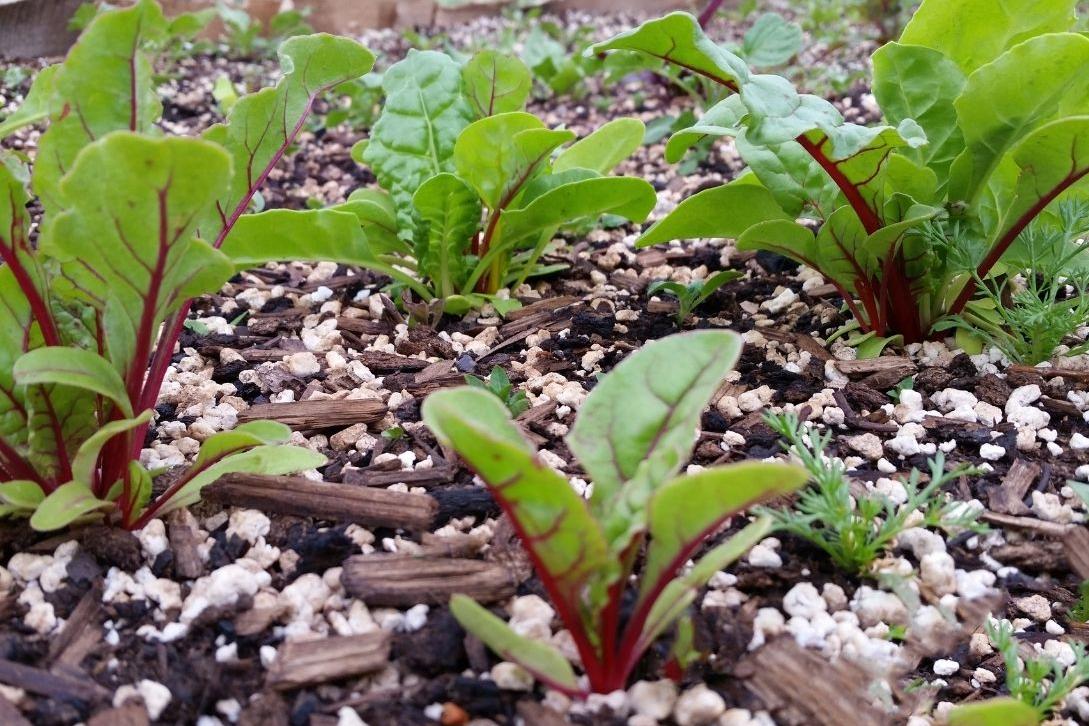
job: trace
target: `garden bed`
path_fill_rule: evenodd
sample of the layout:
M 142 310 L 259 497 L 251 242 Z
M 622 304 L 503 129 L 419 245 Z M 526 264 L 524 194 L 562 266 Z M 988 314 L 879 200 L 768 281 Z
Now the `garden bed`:
M 522 307 L 501 317 L 492 308 L 417 326 L 380 290 L 389 280 L 366 270 L 332 264 L 285 263 L 239 274 L 218 294 L 198 299 L 174 356 L 142 456 L 149 468 L 177 466 L 194 457 L 200 439 L 248 420 L 275 419 L 293 428 L 292 441 L 329 457 L 321 469 L 280 480 L 234 474 L 205 489 L 205 501 L 132 533 L 90 526 L 45 537 L 20 520 L 0 523 L 0 722 L 7 724 L 230 723 L 253 724 L 560 724 L 923 724 L 935 713 L 1002 693 L 1004 663 L 980 631 L 987 611 L 1020 625 L 1022 642 L 1059 656 L 1089 636 L 1086 624 L 1071 614 L 1089 570 L 1084 506 L 1066 482 L 1089 480 L 1089 355 L 1057 360 L 1049 367 L 1006 365 L 998 355 L 968 355 L 940 340 L 890 349 L 865 361 L 841 341 L 825 343 L 849 318 L 834 287 L 789 259 L 715 239 L 634 249 L 639 225 L 568 235 L 544 260 L 567 268 L 514 291 Z M 579 702 L 542 686 L 467 635 L 445 606 L 451 594 L 468 591 L 568 653 L 572 648 L 517 537 L 492 496 L 420 420 L 425 396 L 501 367 L 532 404 L 517 420 L 547 465 L 579 481 L 583 473 L 563 439 L 598 378 L 647 342 L 689 329 L 734 329 L 745 339 L 740 361 L 703 417 L 690 468 L 781 456 L 781 438 L 763 419 L 768 409 L 796 411 L 833 434 L 828 454 L 843 458 L 859 495 L 874 490 L 898 501 L 907 495 L 899 481 L 943 451 L 949 464 L 980 468 L 945 487 L 951 499 L 982 510 L 986 533 L 909 529 L 864 578 L 847 574 L 803 538 L 780 534 L 765 540 L 702 589 L 694 606 L 696 644 L 705 656 L 672 685 L 664 647 L 650 650 L 628 690 Z M 343 126 L 306 130 L 263 192 L 265 206 L 304 210 L 314 200 L 333 205 L 376 180 L 349 152 L 364 132 Z M 606 88 L 591 78 L 587 96 L 532 101 L 530 107 L 550 128 L 564 124 L 581 137 L 614 118 L 680 115 L 690 101 L 653 77 L 636 77 Z M 201 55 L 182 60 L 165 85 L 163 127 L 190 135 L 222 118 L 211 93 L 218 74 L 254 89 L 276 75 L 275 63 Z M 643 146 L 618 171 L 649 180 L 659 194 L 655 220 L 691 194 L 736 177 L 743 165 L 730 143 L 719 144 L 685 177 L 663 159 L 664 140 Z M 673 297 L 646 295 L 653 281 L 704 279 L 722 267 L 742 271 L 679 325 Z M 864 69 L 872 42 L 842 48 L 812 47 L 797 61 Z M 878 121 L 870 89 L 856 83 L 838 93 L 836 104 L 850 122 Z M 501 33 L 508 20 L 487 17 L 449 30 L 444 42 L 457 49 Z M 570 14 L 558 22 L 592 27 L 600 40 L 633 26 L 640 17 Z M 392 31 L 372 31 L 363 40 L 387 66 L 407 52 L 406 40 Z M 1085 689 L 1067 699 L 1065 717 L 1089 722 Z M 3 144 L 33 156 L 39 134 L 24 130 Z M 888 712 L 859 683 L 884 683 Z M 956 623 L 933 618 L 937 604 L 953 605 Z M 3 92 L 11 104 L 29 85 L 23 80 Z M 740 34 L 722 23 L 712 31 L 720 39 Z

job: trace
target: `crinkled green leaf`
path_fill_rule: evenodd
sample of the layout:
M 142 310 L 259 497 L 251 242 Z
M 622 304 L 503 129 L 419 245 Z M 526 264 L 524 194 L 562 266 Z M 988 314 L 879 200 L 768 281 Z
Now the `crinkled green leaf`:
M 1034 36 L 1069 30 L 1075 25 L 1075 0 L 932 0 L 925 0 L 911 18 L 900 39 L 900 43 L 927 47 L 940 51 L 950 58 L 967 74 L 996 58 L 1008 49 Z
M 889 43 L 877 51 L 873 57 L 874 71 L 873 92 L 886 118 L 895 125 L 906 119 L 914 119 L 926 133 L 928 144 L 916 150 L 905 150 L 902 152 L 935 170 L 944 186 L 950 164 L 963 148 L 963 139 L 954 102 L 963 90 L 966 80 L 964 75 L 952 61 L 940 52 L 930 48 Z
M 481 477 L 510 516 L 564 617 L 583 618 L 597 616 L 579 612 L 588 581 L 610 567 L 604 538 L 586 503 L 563 477 L 539 461 L 533 450 L 510 419 L 509 411 L 492 393 L 471 387 L 442 390 L 427 397 L 422 408 L 423 420 L 442 443 L 453 448 Z M 595 623 L 589 623 L 588 631 L 596 633 Z
M 594 484 L 591 506 L 596 516 L 605 522 L 610 543 L 620 534 L 619 530 L 635 520 L 652 492 L 647 488 L 663 484 L 682 467 L 693 447 L 702 412 L 738 358 L 743 343 L 733 332 L 707 330 L 672 336 L 645 344 L 613 369 L 609 376 L 603 378 L 588 396 L 566 441 Z
M 645 126 L 640 120 L 632 118 L 620 118 L 607 122 L 589 135 L 571 145 L 557 156 L 553 165 L 553 172 L 558 173 L 575 169 L 589 169 L 601 174 L 607 174 L 635 152 L 642 144 L 646 131 Z
M 708 137 L 737 136 L 743 127 L 743 120 L 748 112 L 740 96 L 735 94 L 727 97 L 710 108 L 695 124 L 672 135 L 667 143 L 665 154 L 666 160 L 672 164 L 681 160 L 687 151 Z
M 218 124 L 204 132 L 203 137 L 222 146 L 232 157 L 234 173 L 226 190 L 217 191 L 216 204 L 204 214 L 200 224 L 200 237 L 218 246 L 232 225 L 249 207 L 251 200 L 271 169 L 295 140 L 313 109 L 314 102 L 323 93 L 344 82 L 358 78 L 370 70 L 374 61 L 373 54 L 353 39 L 323 34 L 290 37 L 279 48 L 279 61 L 284 74 L 278 85 L 244 97 L 233 106 L 225 124 Z
M 194 236 L 197 217 L 222 193 L 229 175 L 230 160 L 221 149 L 205 141 L 184 138 L 154 139 L 126 132 L 116 132 L 84 149 L 61 187 L 71 206 L 53 220 L 41 242 L 41 251 L 60 262 L 63 277 L 55 285 L 63 294 L 83 300 L 101 312 L 108 330 L 110 359 L 118 369 L 128 369 L 133 355 L 148 355 L 161 321 L 192 297 L 216 290 L 232 275 L 234 268 L 224 255 Z M 130 385 L 142 383 L 144 361 L 140 360 L 132 370 Z
M 662 18 L 648 21 L 638 27 L 592 47 L 589 52 L 600 53 L 616 50 L 631 50 L 675 64 L 723 85 L 739 85 L 748 81 L 750 73 L 746 64 L 741 58 L 715 43 L 705 35 L 696 19 L 690 13 L 674 12 Z
M 788 22 L 779 13 L 769 12 L 761 15 L 744 35 L 740 54 L 750 65 L 758 67 L 771 67 L 785 64 L 802 49 L 802 28 L 796 23 Z
M 529 68 L 517 57 L 491 50 L 484 50 L 475 54 L 465 66 L 462 72 L 466 95 L 477 117 L 481 118 L 497 114 L 523 110 L 532 88 L 532 77 Z
M 966 145 L 965 152 L 953 163 L 950 195 L 953 200 L 976 201 L 1005 153 L 1035 128 L 1058 117 L 1089 112 L 1089 78 L 1083 74 L 1070 74 L 1068 70 L 1089 66 L 1089 37 L 1070 33 L 1036 37 L 1014 47 L 994 61 L 969 76 L 964 90 L 955 103 Z
M 551 686 L 571 692 L 579 689 L 578 680 L 569 662 L 557 649 L 549 644 L 518 635 L 507 624 L 467 596 L 458 594 L 451 597 L 450 610 L 463 628 L 477 637 L 503 659 L 520 665 L 537 679 Z
M 744 132 L 735 139 L 736 148 L 755 176 L 787 214 L 793 217 L 799 216 L 806 207 L 813 207 L 821 217 L 825 217 L 840 204 L 842 193 L 819 164 L 794 140 L 777 145 L 767 146 L 750 143 Z
M 122 379 L 110 362 L 94 352 L 75 348 L 57 346 L 38 348 L 25 354 L 16 361 L 14 368 L 14 377 L 19 385 L 28 386 L 48 384 L 60 384 L 93 392 L 110 399 L 128 419 L 133 416 L 133 411 Z
M 427 229 L 417 246 L 418 272 L 432 280 L 441 297 L 449 297 L 458 291 L 467 273 L 466 255 L 481 223 L 482 206 L 478 194 L 462 180 L 453 174 L 444 173 L 431 178 L 419 188 L 413 198 L 413 202 Z
M 531 114 L 520 112 L 512 112 L 481 119 L 468 126 L 457 139 L 453 153 L 457 174 L 474 188 L 490 210 L 500 210 L 511 204 L 521 189 L 547 166 L 553 149 L 575 138 L 571 131 L 547 129 L 541 121 Z
M 500 220 L 498 238 L 502 244 L 513 244 L 546 231 L 587 218 L 596 218 L 604 214 L 612 214 L 637 223 L 643 221 L 656 205 L 657 197 L 654 189 L 647 181 L 632 177 L 599 177 L 569 183 L 554 188 L 536 198 L 524 208 L 505 210 Z
M 673 240 L 699 238 L 737 238 L 751 226 L 760 222 L 775 219 L 790 220 L 790 216 L 785 213 L 767 189 L 751 184 L 727 184 L 702 191 L 684 200 L 664 218 L 648 229 L 639 239 L 636 244 L 641 247 Z
M 150 131 L 160 115 L 162 108 L 155 89 L 151 59 L 144 48 L 146 44 L 161 37 L 167 25 L 160 7 L 151 0 L 141 0 L 131 7 L 114 9 L 98 15 L 72 48 L 53 75 L 54 99 L 50 107 L 51 125 L 39 141 L 34 173 L 34 188 L 48 212 L 58 211 L 61 205 L 59 185 L 84 147 L 112 132 L 120 130 Z
M 94 511 L 114 507 L 113 503 L 96 497 L 88 485 L 78 481 L 72 481 L 60 486 L 45 498 L 38 506 L 30 520 L 30 526 L 37 531 L 55 531 Z
M 38 72 L 27 95 L 19 108 L 0 121 L 0 138 L 3 138 L 26 126 L 35 124 L 48 118 L 55 102 L 56 88 L 56 74 L 60 67 L 59 65 L 51 65 Z
M 473 120 L 472 110 L 463 96 L 461 70 L 457 63 L 443 53 L 412 50 L 406 58 L 390 67 L 382 78 L 386 99 L 381 116 L 373 128 L 362 158 L 374 171 L 381 186 L 392 195 L 402 236 L 411 240 L 413 227 L 412 196 L 425 180 L 440 173 L 454 171 L 453 156 L 455 143 L 463 129 Z

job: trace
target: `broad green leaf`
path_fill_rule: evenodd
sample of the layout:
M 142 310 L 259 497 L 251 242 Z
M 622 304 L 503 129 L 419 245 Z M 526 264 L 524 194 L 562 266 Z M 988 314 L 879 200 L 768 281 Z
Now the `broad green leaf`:
M 27 417 L 26 458 L 38 477 L 46 481 L 68 481 L 72 453 L 100 428 L 96 414 L 101 400 L 91 387 L 97 383 L 83 380 L 87 387 L 46 382 L 25 387 L 25 408 Z M 15 372 L 16 380 L 21 382 L 18 361 Z M 81 349 L 57 348 L 70 353 Z
M 413 198 L 415 208 L 426 225 L 425 233 L 417 245 L 418 272 L 430 278 L 441 297 L 449 297 L 458 291 L 467 273 L 467 263 L 465 257 L 480 226 L 482 210 L 480 199 L 476 192 L 455 175 L 444 173 L 431 178 L 419 188 Z
M 827 277 L 834 278 L 821 269 L 821 255 L 817 245 L 816 238 L 810 229 L 790 219 L 781 219 L 762 222 L 754 225 L 739 236 L 736 247 L 740 250 L 767 250 L 788 257 L 819 271 Z
M 928 144 L 917 150 L 905 150 L 904 153 L 934 170 L 944 187 L 950 164 L 964 146 L 954 102 L 963 90 L 966 80 L 964 75 L 952 61 L 940 52 L 929 48 L 888 43 L 873 55 L 874 73 L 873 92 L 886 118 L 895 125 L 906 119 L 914 119 L 926 133 Z
M 543 194 L 523 208 L 505 210 L 500 220 L 498 237 L 502 244 L 512 244 L 549 230 L 587 218 L 596 218 L 604 214 L 612 214 L 637 223 L 642 222 L 655 206 L 657 197 L 653 187 L 646 181 L 632 177 L 600 177 L 564 184 Z
M 55 102 L 56 92 L 56 74 L 61 66 L 53 65 L 43 69 L 37 74 L 27 95 L 20 107 L 0 122 L 0 139 L 5 137 L 26 126 L 35 124 L 48 118 Z
M 641 652 L 651 645 L 663 632 L 685 612 L 695 599 L 699 591 L 714 575 L 736 560 L 771 532 L 772 524 L 770 518 L 763 518 L 748 525 L 741 531 L 707 553 L 688 572 L 674 580 L 657 583 L 664 586 L 658 594 L 644 588 L 637 605 L 649 609 L 642 631 L 638 635 L 637 651 Z
M 701 415 L 715 392 L 738 358 L 742 345 L 739 337 L 732 332 L 708 330 L 682 334 L 647 343 L 623 361 L 595 387 L 583 404 L 576 422 L 567 438 L 568 445 L 594 483 L 591 507 L 597 516 L 603 519 L 614 514 L 629 518 L 636 513 L 613 511 L 623 486 L 638 475 L 653 486 L 664 483 L 685 463 L 693 446 Z
M 81 445 L 72 461 L 72 480 L 90 486 L 94 485 L 95 470 L 102 448 L 112 439 L 119 434 L 125 433 L 151 421 L 152 411 L 146 410 L 137 417 L 109 422 L 101 427 Z
M 361 157 L 373 170 L 381 186 L 391 194 L 396 208 L 401 236 L 411 240 L 413 227 L 412 196 L 425 180 L 440 173 L 454 171 L 453 156 L 455 143 L 463 129 L 473 120 L 472 109 L 463 96 L 461 70 L 457 63 L 441 52 L 412 50 L 406 58 L 390 67 L 382 78 L 386 99 L 381 116 L 372 130 L 370 140 Z
M 559 146 L 573 139 L 575 135 L 571 131 L 546 129 L 541 121 L 531 114 L 520 112 L 512 112 L 481 119 L 468 126 L 458 138 L 453 151 L 455 167 L 458 175 L 475 189 L 489 210 L 502 210 L 512 203 L 521 189 L 547 166 L 551 152 Z
M 792 492 L 805 484 L 810 476 L 800 467 L 776 463 L 744 462 L 702 470 L 694 474 L 679 477 L 661 486 L 652 497 L 648 506 L 650 542 L 645 566 L 641 577 L 640 600 L 654 596 L 700 546 L 703 539 L 716 530 L 729 517 L 758 503 Z
M 1068 188 L 1089 174 L 1089 116 L 1078 116 L 1049 123 L 1028 136 L 1012 150 L 1010 155 L 1020 170 L 1012 198 L 1003 213 L 1001 227 L 993 242 L 993 244 L 1019 234 L 1031 220 L 1042 212 L 1046 206 Z
M 512 520 L 550 590 L 556 605 L 570 617 L 594 618 L 587 628 L 590 634 L 596 633 L 596 614 L 581 613 L 585 589 L 590 579 L 610 569 L 604 538 L 586 503 L 563 477 L 542 463 L 511 420 L 508 409 L 492 393 L 469 387 L 439 391 L 428 397 L 422 407 L 423 420 L 443 445 L 452 447 L 487 484 Z
M 949 193 L 952 199 L 976 202 L 1005 153 L 1035 128 L 1060 116 L 1086 113 L 1089 109 L 1089 78 L 1081 74 L 1070 75 L 1069 70 L 1089 66 L 1089 38 L 1071 33 L 1040 36 L 1016 46 L 969 77 L 963 92 L 955 102 L 966 149 L 954 163 Z
M 785 64 L 802 49 L 802 29 L 797 23 L 787 22 L 779 13 L 769 12 L 760 16 L 744 36 L 741 48 L 741 55 L 749 65 L 759 67 L 771 67 Z
M 104 396 L 114 402 L 127 418 L 133 417 L 133 410 L 122 379 L 110 362 L 93 352 L 72 347 L 45 347 L 33 350 L 20 357 L 15 364 L 13 373 L 18 384 L 26 386 L 56 384 L 82 389 Z
M 1015 698 L 1009 697 L 996 697 L 979 702 L 960 705 L 951 710 L 947 717 L 949 726 L 1037 726 L 1041 721 L 1040 714 L 1029 705 Z
M 216 459 L 208 459 L 204 465 L 194 465 L 185 475 L 185 484 L 156 512 L 160 516 L 172 511 L 195 503 L 200 500 L 200 491 L 226 474 L 238 472 L 260 475 L 274 476 L 291 474 L 324 465 L 327 460 L 324 456 L 309 449 L 288 445 L 264 445 L 248 449 Z
M 689 13 L 675 12 L 658 19 L 649 21 L 632 30 L 622 33 L 607 41 L 595 45 L 588 51 L 596 54 L 616 50 L 632 50 L 671 63 L 723 85 L 735 88 L 749 81 L 750 72 L 742 59 L 717 44 L 705 35 L 696 19 Z
M 639 239 L 635 245 L 642 247 L 673 240 L 699 238 L 738 238 L 753 224 L 776 219 L 788 220 L 792 218 L 785 213 L 767 189 L 750 184 L 727 184 L 702 191 L 684 200 L 664 218 L 652 226 Z
M 72 481 L 58 487 L 41 502 L 30 519 L 30 526 L 37 531 L 55 531 L 94 511 L 115 506 L 112 502 L 97 498 L 88 486 L 82 482 Z
M 553 164 L 553 172 L 558 173 L 575 169 L 588 169 L 603 174 L 609 173 L 630 156 L 641 146 L 646 132 L 645 126 L 640 120 L 632 118 L 620 118 L 608 122 L 586 137 L 578 141 L 560 153 Z
M 743 127 L 743 121 L 748 112 L 740 96 L 735 94 L 727 97 L 710 108 L 695 124 L 672 135 L 667 143 L 665 154 L 666 160 L 672 164 L 681 160 L 688 150 L 710 136 L 715 137 L 727 136 L 736 137 Z
M 345 203 L 330 208 L 339 211 L 346 211 L 356 215 L 374 252 L 380 254 L 392 251 L 399 251 L 406 254 L 411 253 L 411 249 L 398 235 L 396 209 L 389 194 L 383 190 L 362 188 L 353 192 Z
M 324 34 L 290 37 L 281 46 L 278 53 L 283 76 L 278 85 L 246 96 L 234 104 L 225 124 L 214 125 L 203 133 L 203 137 L 222 146 L 231 155 L 234 173 L 227 188 L 217 192 L 215 206 L 204 212 L 200 224 L 200 236 L 214 246 L 219 246 L 235 221 L 247 210 L 255 193 L 303 128 L 317 98 L 323 93 L 344 82 L 361 77 L 373 67 L 374 55 L 352 39 Z
M 771 194 L 786 214 L 796 218 L 807 207 L 813 207 L 821 218 L 828 216 L 840 203 L 843 194 L 816 160 L 795 141 L 769 146 L 750 143 L 746 134 L 742 133 L 735 140 L 736 149 L 759 181 Z
M 146 44 L 160 38 L 166 29 L 166 21 L 159 6 L 151 0 L 141 0 L 134 5 L 101 13 L 83 33 L 53 75 L 54 100 L 50 107 L 51 125 L 40 139 L 34 173 L 34 188 L 48 212 L 59 211 L 61 200 L 59 185 L 83 148 L 111 132 L 122 130 L 146 132 L 151 130 L 161 113 L 161 105 L 155 89 L 151 59 L 144 49 Z
M 210 437 L 203 442 L 193 466 L 199 468 L 215 462 L 229 455 L 246 449 L 264 445 L 284 444 L 290 440 L 291 432 L 290 428 L 282 423 L 271 421 L 252 421 L 238 426 L 232 430 L 218 433 Z
M 11 511 L 18 511 L 33 512 L 46 496 L 36 481 L 16 480 L 0 483 L 0 500 L 5 508 Z
M 14 155 L 0 150 L 0 260 L 10 271 L 19 286 L 25 288 L 25 293 L 35 291 L 44 307 L 51 308 L 45 277 L 33 250 L 30 239 L 30 215 L 28 211 L 29 197 L 26 189 L 29 176 L 26 166 Z M 10 311 L 19 327 L 12 327 L 6 336 L 0 332 L 0 348 L 7 342 L 7 355 L 16 355 L 23 352 L 26 330 L 16 310 L 31 304 L 25 300 L 15 304 Z M 0 372 L 0 387 L 4 386 L 4 372 Z M 0 400 L 0 416 L 3 416 L 4 403 Z M 11 367 L 7 366 L 4 371 L 10 373 Z M 0 351 L 0 363 L 4 353 Z
M 237 270 L 257 268 L 274 261 L 327 260 L 350 264 L 365 265 L 374 260 L 376 255 L 356 215 L 338 209 L 296 210 L 279 209 L 244 216 L 238 220 L 224 242 L 221 249 Z
M 1043 34 L 1071 30 L 1075 21 L 1075 0 L 925 0 L 916 11 L 902 34 L 900 43 L 923 46 L 942 52 L 951 59 L 967 74 L 992 61 L 1008 49 L 1027 39 Z
M 548 685 L 571 692 L 579 690 L 578 680 L 569 662 L 558 650 L 549 644 L 518 635 L 505 622 L 465 595 L 457 594 L 450 599 L 450 611 L 463 628 L 477 637 L 503 659 L 520 665 L 537 679 Z
M 496 114 L 523 110 L 532 88 L 532 73 L 519 58 L 492 50 L 484 50 L 475 54 L 465 66 L 462 72 L 466 95 L 478 119 Z
M 198 215 L 210 207 L 225 187 L 230 167 L 229 157 L 219 148 L 207 142 L 188 138 L 156 139 L 118 131 L 84 149 L 61 186 L 70 206 L 51 223 L 41 242 L 42 251 L 60 263 L 64 278 L 54 286 L 60 292 L 93 305 L 103 316 L 109 342 L 109 359 L 120 370 L 129 370 L 129 387 L 141 385 L 147 359 L 131 360 L 149 355 L 161 321 L 192 297 L 217 290 L 233 273 L 234 268 L 223 254 L 193 236 Z

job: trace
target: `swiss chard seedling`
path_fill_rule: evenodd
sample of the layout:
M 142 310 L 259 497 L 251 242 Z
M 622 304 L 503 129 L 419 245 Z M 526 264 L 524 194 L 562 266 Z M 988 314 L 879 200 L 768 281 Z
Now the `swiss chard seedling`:
M 608 174 L 640 145 L 644 131 L 640 121 L 628 118 L 611 122 L 560 152 L 577 137 L 567 129 L 551 129 L 523 109 L 532 85 L 528 69 L 516 58 L 485 50 L 463 65 L 436 51 L 411 51 L 406 59 L 392 66 L 382 78 L 387 102 L 370 136 L 352 154 L 372 168 L 382 188 L 355 191 L 340 209 L 357 213 L 371 244 L 370 268 L 386 274 L 424 300 L 444 299 L 446 312 L 458 314 L 480 305 L 505 286 L 516 287 L 529 277 L 558 269 L 538 265 L 558 229 L 582 220 L 596 220 L 607 214 L 642 222 L 657 201 L 653 188 L 645 180 Z
M 698 237 L 737 237 L 741 249 L 771 249 L 815 268 L 836 286 L 862 330 L 882 337 L 900 334 L 908 344 L 930 338 L 934 324 L 948 314 L 963 314 L 976 296 L 978 281 L 1006 271 L 1005 255 L 1035 218 L 1054 209 L 1052 202 L 1076 194 L 1076 184 L 1089 173 L 1089 79 L 1080 69 L 1089 63 L 1089 38 L 1074 31 L 1075 0 L 1015 0 L 1011 2 L 924 0 L 898 42 L 887 44 L 874 55 L 873 91 L 887 124 L 868 127 L 846 122 L 831 102 L 798 91 L 782 77 L 754 73 L 742 58 L 708 39 L 693 16 L 676 12 L 593 47 L 594 52 L 635 51 L 713 82 L 728 94 L 694 126 L 671 137 L 665 153 L 672 162 L 706 137 L 732 137 L 750 172 L 735 181 L 691 196 L 641 237 L 640 245 Z M 796 219 L 808 215 L 821 223 L 817 233 Z
M 648 286 L 647 295 L 652 296 L 663 291 L 674 296 L 678 302 L 678 310 L 676 318 L 678 325 L 682 325 L 696 308 L 708 299 L 714 292 L 727 283 L 741 278 L 745 274 L 735 270 L 727 270 L 718 272 L 705 280 L 696 280 L 687 284 L 671 281 L 657 281 Z
M 678 475 L 689 459 L 702 412 L 736 360 L 741 347 L 739 336 L 726 331 L 697 331 L 648 343 L 605 376 L 586 399 L 566 442 L 594 484 L 590 501 L 581 498 L 565 478 L 542 463 L 514 424 L 502 403 L 492 394 L 472 387 L 441 391 L 423 402 L 423 419 L 444 445 L 452 447 L 485 481 L 513 523 L 564 624 L 575 641 L 591 691 L 606 692 L 624 688 L 641 655 L 682 616 L 706 581 L 769 532 L 770 520 L 762 518 L 706 552 L 689 570 L 684 566 L 731 517 L 756 503 L 797 489 L 808 476 L 800 468 L 778 463 L 747 462 Z M 585 692 L 568 660 L 553 646 L 517 635 L 503 621 L 467 597 L 455 595 L 450 608 L 461 623 L 503 657 L 519 663 L 541 681 L 571 694 Z M 630 594 L 631 575 L 642 561 L 639 590 Z
M 152 80 L 151 54 L 169 26 L 157 4 L 143 0 L 135 5 L 97 14 L 64 61 L 40 72 L 24 105 L 0 127 L 5 134 L 30 123 L 49 122 L 38 144 L 33 174 L 11 153 L 0 157 L 0 351 L 0 514 L 29 515 L 35 529 L 55 529 L 94 513 L 133 529 L 168 511 L 196 501 L 201 488 L 227 472 L 287 473 L 320 465 L 324 459 L 315 452 L 285 445 L 291 432 L 281 424 L 256 421 L 206 439 L 193 466 L 152 497 L 153 472 L 139 464 L 147 430 L 193 297 L 218 290 L 235 272 L 280 259 L 358 259 L 367 243 L 354 215 L 330 210 L 247 213 L 261 185 L 295 139 L 320 93 L 368 71 L 374 58 L 355 41 L 323 35 L 292 38 L 280 48 L 284 76 L 277 86 L 237 100 L 226 123 L 211 127 L 199 138 L 167 138 L 155 128 L 161 109 Z M 28 181 L 44 207 L 37 247 L 29 242 Z

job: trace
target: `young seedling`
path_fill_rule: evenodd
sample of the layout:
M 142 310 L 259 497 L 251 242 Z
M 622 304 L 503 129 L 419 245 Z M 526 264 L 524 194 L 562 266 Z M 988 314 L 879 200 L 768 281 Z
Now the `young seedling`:
M 153 472 L 140 465 L 140 453 L 193 297 L 219 290 L 237 271 L 283 259 L 357 260 L 368 246 L 355 215 L 330 210 L 247 213 L 260 186 L 296 138 L 317 99 L 326 89 L 369 71 L 373 55 L 353 40 L 324 35 L 293 38 L 280 48 L 285 73 L 277 86 L 237 100 L 226 123 L 211 127 L 199 138 L 167 138 L 155 125 L 162 110 L 153 86 L 151 53 L 170 26 L 156 3 L 144 1 L 97 15 L 63 62 L 45 69 L 37 77 L 24 105 L 0 126 L 0 135 L 39 121 L 50 124 L 40 139 L 32 176 L 16 155 L 0 152 L 0 476 L 0 514 L 30 516 L 33 528 L 52 531 L 91 514 L 136 529 L 154 517 L 196 501 L 202 487 L 230 471 L 283 474 L 319 466 L 325 459 L 315 452 L 286 445 L 291 432 L 281 424 L 256 421 L 207 438 L 193 466 L 152 497 Z M 30 244 L 28 180 L 44 209 L 37 246 Z
M 821 434 L 801 422 L 795 413 L 767 414 L 764 422 L 785 440 L 781 444 L 785 450 L 799 461 L 812 478 L 813 486 L 804 489 L 790 508 L 765 511 L 775 521 L 777 528 L 803 538 L 826 552 L 838 567 L 855 574 L 867 574 L 877 559 L 906 527 L 917 510 L 923 512 L 923 520 L 910 526 L 937 527 L 953 531 L 968 530 L 979 532 L 985 529 L 977 520 L 979 513 L 946 500 L 941 490 L 947 484 L 973 471 L 964 466 L 945 472 L 944 457 L 940 454 L 930 461 L 930 481 L 921 488 L 917 469 L 912 471 L 907 481 L 902 482 L 907 494 L 907 501 L 900 506 L 878 493 L 853 496 L 843 462 L 826 454 L 832 434 Z
M 564 624 L 575 641 L 590 690 L 603 693 L 623 688 L 641 656 L 685 611 L 707 580 L 767 534 L 772 522 L 764 517 L 710 550 L 683 574 L 686 563 L 731 517 L 758 502 L 792 491 L 803 484 L 807 474 L 794 466 L 774 463 L 748 462 L 677 476 L 688 460 L 702 412 L 736 360 L 741 347 L 740 337 L 727 331 L 697 331 L 648 343 L 604 376 L 585 401 L 566 442 L 593 483 L 592 498 L 584 501 L 562 475 L 544 465 L 510 420 L 509 413 L 494 395 L 474 388 L 440 391 L 423 402 L 423 419 L 444 446 L 452 447 L 486 482 L 515 527 Z M 461 624 L 504 658 L 519 663 L 541 681 L 572 695 L 587 691 L 564 656 L 552 646 L 516 635 L 504 622 L 467 597 L 454 596 L 450 608 Z M 639 562 L 643 563 L 637 593 L 628 593 L 632 574 Z
M 657 203 L 654 189 L 643 179 L 608 175 L 641 144 L 645 127 L 636 119 L 617 119 L 561 151 L 577 137 L 569 129 L 548 129 L 542 121 L 523 110 L 531 88 L 530 72 L 519 59 L 486 50 L 463 65 L 447 55 L 433 51 L 413 51 L 383 75 L 386 104 L 368 140 L 352 150 L 356 159 L 370 166 L 383 189 L 364 189 L 352 194 L 340 209 L 357 214 L 371 243 L 372 255 L 366 264 L 427 302 L 442 298 L 447 313 L 463 314 L 490 301 L 502 287 L 516 288 L 529 277 L 563 269 L 539 264 L 558 229 L 611 214 L 639 223 Z
M 934 324 L 948 314 L 961 315 L 977 294 L 979 282 L 1001 272 L 1004 257 L 1033 220 L 1054 210 L 1053 202 L 1070 194 L 1089 171 L 1089 79 L 1079 70 L 1089 63 L 1089 38 L 1075 31 L 1075 0 L 1014 0 L 1009 2 L 924 0 L 897 42 L 887 44 L 874 55 L 873 91 L 888 124 L 870 127 L 847 123 L 834 105 L 819 97 L 799 93 L 785 78 L 753 72 L 742 58 L 708 39 L 693 16 L 674 12 L 593 47 L 592 52 L 634 51 L 674 65 L 718 85 L 728 95 L 691 128 L 673 135 L 666 147 L 667 160 L 678 161 L 691 146 L 710 136 L 730 136 L 751 172 L 723 186 L 710 188 L 685 200 L 641 237 L 640 246 L 693 237 L 736 237 L 740 249 L 770 249 L 816 269 L 837 287 L 862 331 L 882 338 L 901 334 L 906 344 L 931 338 Z M 971 268 L 922 230 L 936 224 L 942 237 L 971 252 Z M 819 231 L 797 221 L 802 215 L 819 222 Z
M 949 722 L 954 726 L 971 726 L 993 724 L 1010 724 L 1014 726 L 1036 726 L 1049 716 L 1073 690 L 1089 680 L 1089 658 L 1083 643 L 1071 643 L 1075 661 L 1068 667 L 1049 655 L 1040 654 L 1033 656 L 1028 655 L 1029 650 L 1021 648 L 1010 623 L 1004 620 L 988 622 L 986 626 L 988 637 L 1002 656 L 1006 670 L 1006 685 L 1011 697 L 994 699 L 980 703 L 956 708 L 950 715 Z
M 745 274 L 736 270 L 725 270 L 717 273 L 705 280 L 696 280 L 686 285 L 673 281 L 657 281 L 648 286 L 647 293 L 648 297 L 663 292 L 671 294 L 678 299 L 678 311 L 676 317 L 678 326 L 682 326 L 695 309 L 704 302 L 718 289 L 729 282 L 742 278 Z
M 530 403 L 524 391 L 514 389 L 505 371 L 500 366 L 494 366 L 486 380 L 473 375 L 466 375 L 465 379 L 467 384 L 473 387 L 490 392 L 502 402 L 512 417 L 516 417 L 530 408 Z

